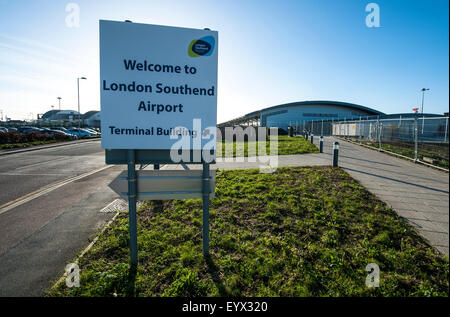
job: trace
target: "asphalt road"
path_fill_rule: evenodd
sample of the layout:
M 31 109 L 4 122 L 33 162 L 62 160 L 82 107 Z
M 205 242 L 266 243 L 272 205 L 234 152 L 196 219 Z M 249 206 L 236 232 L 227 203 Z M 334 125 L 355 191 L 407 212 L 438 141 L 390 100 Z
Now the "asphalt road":
M 50 285 L 64 273 L 65 265 L 89 244 L 95 233 L 113 217 L 114 213 L 101 213 L 100 210 L 118 197 L 107 185 L 123 170 L 124 166 L 106 166 L 104 162 L 104 154 L 99 141 L 93 141 L 33 151 L 0 156 L 0 296 L 41 296 Z

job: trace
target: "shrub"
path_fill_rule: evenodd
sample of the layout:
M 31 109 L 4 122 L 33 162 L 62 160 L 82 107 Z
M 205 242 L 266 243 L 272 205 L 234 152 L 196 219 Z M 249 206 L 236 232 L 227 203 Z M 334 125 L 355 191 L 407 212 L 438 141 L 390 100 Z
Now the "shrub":
M 0 144 L 4 144 L 19 143 L 26 142 L 26 140 L 24 140 L 23 135 L 17 132 L 13 131 L 12 132 L 8 132 L 0 133 Z
M 38 132 L 34 131 L 26 134 L 26 136 L 27 142 L 42 141 L 44 141 L 48 136 L 47 132 L 46 134 L 42 134 Z
M 71 138 L 70 136 L 62 133 L 56 133 L 58 134 L 54 135 L 54 138 L 57 140 L 70 140 Z
M 57 135 L 53 135 L 46 133 L 42 134 L 36 131 L 25 134 L 20 133 L 15 131 L 0 133 L 0 144 L 14 144 L 27 143 L 43 141 L 64 140 L 70 140 L 70 136 L 60 133 L 55 134 Z

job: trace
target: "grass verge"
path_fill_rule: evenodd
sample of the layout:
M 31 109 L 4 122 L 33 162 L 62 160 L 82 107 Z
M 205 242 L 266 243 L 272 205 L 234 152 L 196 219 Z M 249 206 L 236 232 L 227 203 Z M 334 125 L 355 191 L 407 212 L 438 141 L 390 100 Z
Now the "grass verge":
M 449 162 L 448 158 L 444 157 L 445 150 L 448 156 L 448 146 L 434 147 L 434 148 L 429 145 L 427 146 L 420 144 L 418 150 L 418 159 L 424 162 L 424 157 L 428 157 L 433 159 L 436 161 L 434 165 L 447 169 L 449 169 Z M 391 144 L 381 143 L 381 149 L 387 151 L 405 156 L 414 159 L 415 155 L 414 144 L 410 144 L 406 143 L 402 144 Z M 363 141 L 362 143 L 375 149 L 379 149 L 379 143 L 377 142 Z M 432 150 L 437 147 L 439 151 L 431 152 L 430 149 Z M 352 140 L 355 144 L 359 142 Z
M 48 296 L 439 296 L 448 296 L 449 284 L 449 262 L 429 245 L 391 209 L 380 201 L 340 168 L 322 167 L 280 168 L 273 174 L 260 173 L 256 170 L 220 171 L 217 176 L 216 197 L 211 203 L 211 257 L 204 259 L 201 249 L 201 200 L 186 200 L 164 201 L 162 205 L 147 201 L 138 212 L 139 265 L 136 275 L 129 270 L 128 221 L 126 212 L 119 215 L 114 223 L 100 235 L 97 243 L 80 260 L 81 278 L 79 288 L 67 288 L 64 282 L 57 284 L 48 292 Z M 365 286 L 366 266 L 371 262 L 380 266 L 380 287 L 370 289 Z
M 265 152 L 259 153 L 258 143 L 257 141 L 243 142 L 238 142 L 234 141 L 232 148 L 233 148 L 232 152 L 227 149 L 228 145 L 231 149 L 230 142 L 225 142 L 221 141 L 217 142 L 217 153 L 222 153 L 222 157 L 239 157 L 244 156 L 244 157 L 260 155 L 269 155 L 270 151 L 270 140 L 274 137 L 269 137 L 269 140 L 265 142 L 266 147 Z M 302 137 L 291 137 L 280 135 L 278 138 L 278 155 L 306 154 L 309 153 L 319 153 L 318 148 Z

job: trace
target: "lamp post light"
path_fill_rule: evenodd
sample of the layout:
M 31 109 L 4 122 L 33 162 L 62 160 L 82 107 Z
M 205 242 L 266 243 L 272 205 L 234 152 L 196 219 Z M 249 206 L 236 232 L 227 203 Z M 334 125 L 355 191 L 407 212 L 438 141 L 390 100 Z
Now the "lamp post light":
M 421 89 L 422 93 L 422 101 L 421 114 L 423 114 L 424 102 L 424 95 L 425 91 L 430 90 L 429 88 L 423 88 Z
M 88 78 L 84 77 L 78 77 L 77 80 L 77 87 L 78 103 L 78 120 L 79 128 L 81 128 L 81 118 L 80 107 L 80 103 L 79 86 L 79 81 L 80 79 L 85 80 Z
M 59 110 L 61 110 L 61 100 L 62 98 L 61 97 L 57 97 L 59 105 Z

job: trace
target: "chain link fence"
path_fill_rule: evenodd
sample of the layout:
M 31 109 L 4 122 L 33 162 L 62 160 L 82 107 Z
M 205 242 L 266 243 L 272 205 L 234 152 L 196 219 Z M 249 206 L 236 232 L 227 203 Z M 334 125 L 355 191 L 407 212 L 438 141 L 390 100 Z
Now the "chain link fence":
M 277 126 L 287 131 L 293 131 L 292 133 L 298 135 L 308 136 L 313 133 L 316 136 L 336 136 L 361 145 L 372 148 L 434 167 L 448 171 L 449 169 L 449 117 L 423 117 L 417 115 L 415 116 L 401 117 L 389 119 L 381 119 L 377 117 L 361 117 L 349 119 L 336 119 L 308 121 L 287 121 L 272 122 L 274 126 Z
M 322 128 L 321 121 L 309 122 L 307 126 L 310 132 L 314 134 L 331 135 L 343 138 L 360 144 L 369 147 L 410 159 L 427 165 L 431 165 L 448 171 L 449 167 L 449 117 L 417 117 L 389 119 L 365 119 L 361 118 L 356 120 L 338 121 L 327 121 L 325 124 L 326 128 Z

